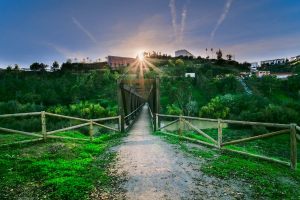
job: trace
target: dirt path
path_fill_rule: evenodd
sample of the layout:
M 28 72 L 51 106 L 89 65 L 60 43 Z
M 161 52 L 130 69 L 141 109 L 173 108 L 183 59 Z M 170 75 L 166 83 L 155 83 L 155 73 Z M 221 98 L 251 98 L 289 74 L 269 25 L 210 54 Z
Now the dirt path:
M 165 142 L 160 138 L 152 135 L 146 105 L 139 118 L 131 130 L 128 137 L 124 138 L 124 143 L 117 148 L 118 158 L 116 167 L 119 174 L 126 174 L 127 180 L 122 187 L 126 190 L 126 198 L 130 199 L 148 200 L 161 199 L 241 199 L 245 198 L 240 190 L 239 183 L 227 182 L 206 176 L 199 170 L 201 165 L 204 161 L 188 157 L 173 146 Z

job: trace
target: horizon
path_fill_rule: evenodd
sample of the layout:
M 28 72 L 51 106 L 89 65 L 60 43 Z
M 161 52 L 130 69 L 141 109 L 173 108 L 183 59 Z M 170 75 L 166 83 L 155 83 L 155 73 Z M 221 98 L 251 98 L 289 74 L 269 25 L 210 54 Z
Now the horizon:
M 196 56 L 206 57 L 205 48 L 221 49 L 225 54 L 233 54 L 238 62 L 258 62 L 262 60 L 281 58 L 289 58 L 300 54 L 300 31 L 298 27 L 300 23 L 300 2 L 295 0 L 282 1 L 278 0 L 263 0 L 259 2 L 251 2 L 239 0 L 219 0 L 212 2 L 189 0 L 145 1 L 132 0 L 131 3 L 117 0 L 111 1 L 106 0 L 100 1 L 92 0 L 87 2 L 82 0 L 70 1 L 64 1 L 54 0 L 50 2 L 32 0 L 24 1 L 0 1 L 0 23 L 2 30 L 0 41 L 0 68 L 5 68 L 9 65 L 17 64 L 22 68 L 28 68 L 33 62 L 42 62 L 49 65 L 56 61 L 60 63 L 76 58 L 80 60 L 87 57 L 95 60 L 100 58 L 103 62 L 108 55 L 130 57 L 135 57 L 140 51 L 157 51 L 174 56 L 175 51 L 179 49 L 186 49 Z

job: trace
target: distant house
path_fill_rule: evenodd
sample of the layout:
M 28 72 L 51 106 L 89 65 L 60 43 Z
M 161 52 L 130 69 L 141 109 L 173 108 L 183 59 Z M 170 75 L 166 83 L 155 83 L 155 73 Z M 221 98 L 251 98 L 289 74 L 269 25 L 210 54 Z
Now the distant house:
M 292 57 L 290 59 L 291 63 L 293 61 L 299 61 L 300 59 L 300 55 Z
M 287 59 L 283 58 L 279 59 L 269 60 L 261 61 L 261 66 L 266 65 L 276 65 L 285 64 L 287 61 Z
M 289 72 L 286 72 L 282 73 L 272 73 L 271 75 L 275 76 L 279 79 L 287 79 L 289 77 L 294 75 L 294 74 Z
M 261 77 L 270 75 L 271 74 L 270 71 L 257 71 L 256 74 L 257 77 Z
M 195 73 L 185 73 L 185 77 L 195 78 L 196 77 Z
M 128 66 L 137 60 L 134 58 L 125 57 L 113 56 L 108 56 L 107 58 L 107 62 L 109 66 L 113 69 L 118 69 L 123 68 Z
M 257 71 L 259 66 L 258 63 L 259 62 L 252 62 L 254 63 L 249 63 L 251 64 L 250 69 L 251 72 L 256 72 Z
M 188 51 L 184 49 L 180 50 L 175 51 L 175 57 L 181 57 L 179 56 L 188 57 L 193 57 L 195 56 Z

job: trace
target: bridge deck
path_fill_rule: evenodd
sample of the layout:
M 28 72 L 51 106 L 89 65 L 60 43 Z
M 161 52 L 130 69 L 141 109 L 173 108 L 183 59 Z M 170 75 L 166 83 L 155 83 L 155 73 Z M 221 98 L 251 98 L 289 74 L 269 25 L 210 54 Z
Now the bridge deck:
M 194 199 L 200 195 L 204 198 L 207 197 L 220 197 L 224 192 L 224 183 L 221 181 L 214 178 L 209 178 L 203 175 L 199 169 L 201 164 L 201 160 L 195 160 L 184 155 L 173 146 L 165 142 L 159 137 L 151 135 L 150 119 L 147 110 L 147 106 L 144 106 L 139 118 L 133 126 L 129 133 L 129 136 L 124 139 L 124 143 L 118 147 L 118 155 L 119 157 L 117 165 L 118 172 L 121 174 L 125 172 L 128 176 L 128 181 L 124 183 L 123 187 L 127 191 L 126 196 L 129 199 Z M 197 180 L 200 179 L 201 186 Z M 233 188 L 227 188 L 229 191 Z

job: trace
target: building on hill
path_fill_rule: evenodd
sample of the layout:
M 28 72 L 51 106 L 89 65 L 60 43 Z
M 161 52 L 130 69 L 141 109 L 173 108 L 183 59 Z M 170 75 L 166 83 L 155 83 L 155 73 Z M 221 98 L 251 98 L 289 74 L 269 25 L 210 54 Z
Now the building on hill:
M 107 58 L 107 62 L 110 67 L 115 70 L 116 69 L 118 69 L 126 67 L 130 65 L 131 64 L 137 60 L 134 58 L 125 57 L 113 56 L 108 56 Z
M 300 55 L 296 56 L 290 58 L 290 62 L 297 61 L 299 61 L 300 59 Z
M 249 63 L 251 64 L 250 69 L 251 72 L 256 72 L 257 71 L 259 66 L 258 63 L 259 62 L 252 62 L 254 63 Z
M 184 49 L 180 50 L 175 51 L 175 57 L 181 57 L 179 56 L 186 57 L 193 57 L 195 56 L 188 51 Z
M 269 76 L 271 74 L 270 71 L 257 71 L 256 74 L 257 77 Z
M 277 59 L 269 60 L 261 61 L 261 66 L 266 65 L 276 65 L 285 64 L 287 61 L 287 59 L 283 58 L 279 58 L 281 59 Z

